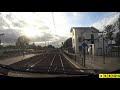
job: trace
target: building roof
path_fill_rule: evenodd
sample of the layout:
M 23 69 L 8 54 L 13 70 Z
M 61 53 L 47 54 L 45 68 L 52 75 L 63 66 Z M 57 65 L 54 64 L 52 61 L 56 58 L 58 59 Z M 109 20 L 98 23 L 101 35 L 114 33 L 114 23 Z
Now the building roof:
M 99 30 L 94 27 L 72 27 L 70 31 L 71 33 L 73 29 L 82 29 L 87 30 L 91 30 L 91 28 L 95 31 L 99 32 Z

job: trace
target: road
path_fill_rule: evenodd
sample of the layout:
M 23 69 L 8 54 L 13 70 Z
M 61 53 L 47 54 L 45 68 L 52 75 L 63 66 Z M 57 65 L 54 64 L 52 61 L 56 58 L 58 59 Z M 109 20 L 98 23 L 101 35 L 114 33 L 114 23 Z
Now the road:
M 70 73 L 68 74 L 73 73 L 71 74 L 80 72 L 83 73 L 79 70 L 77 70 L 77 68 L 69 62 L 68 61 L 61 52 L 50 52 L 52 53 L 47 53 L 39 55 L 34 56 L 30 58 L 28 58 L 24 60 L 14 63 L 8 66 L 12 66 L 12 67 L 21 69 L 27 71 L 41 72 L 44 73 L 53 73 L 57 74 L 56 73 L 62 74 L 66 74 Z

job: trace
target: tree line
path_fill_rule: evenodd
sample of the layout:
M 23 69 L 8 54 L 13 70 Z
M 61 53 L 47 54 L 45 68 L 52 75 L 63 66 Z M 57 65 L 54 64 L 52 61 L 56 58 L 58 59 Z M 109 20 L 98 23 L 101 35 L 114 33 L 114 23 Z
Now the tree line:
M 120 45 L 120 14 L 116 22 L 110 25 L 105 26 L 104 29 L 104 30 L 106 33 L 105 37 L 106 39 L 111 41 L 110 45 L 111 44 L 112 44 L 113 39 L 117 45 Z
M 30 42 L 30 40 L 27 36 L 23 35 L 21 36 L 19 36 L 16 41 L 16 44 L 14 45 L 9 45 L 4 47 L 1 45 L 0 44 L 0 49 L 22 49 L 23 50 L 28 49 L 41 50 L 45 49 L 46 48 L 56 48 L 52 45 L 44 46 L 43 47 L 39 45 L 35 45 L 35 43 L 29 44 Z

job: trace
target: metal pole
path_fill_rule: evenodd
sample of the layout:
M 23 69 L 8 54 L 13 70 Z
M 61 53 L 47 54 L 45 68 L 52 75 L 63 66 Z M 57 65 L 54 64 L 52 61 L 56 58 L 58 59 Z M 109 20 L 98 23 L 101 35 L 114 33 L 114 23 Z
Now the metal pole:
M 2 34 L 0 34 L 0 36 L 4 35 L 4 33 Z M 0 40 L 0 46 L 1 44 L 1 38 Z
M 104 47 L 104 35 L 103 37 L 103 64 L 105 64 L 105 58 Z
M 118 46 L 118 57 L 119 55 L 119 51 L 120 51 L 119 47 L 119 43 Z
M 83 52 L 84 56 L 84 68 L 85 66 L 85 47 L 83 50 L 84 54 Z
M 45 54 L 46 52 L 46 36 L 45 38 Z
M 95 59 L 94 54 L 95 47 L 93 43 L 93 49 L 92 47 L 93 52 L 92 50 L 93 54 L 92 52 L 93 60 L 94 61 L 95 61 L 94 57 Z

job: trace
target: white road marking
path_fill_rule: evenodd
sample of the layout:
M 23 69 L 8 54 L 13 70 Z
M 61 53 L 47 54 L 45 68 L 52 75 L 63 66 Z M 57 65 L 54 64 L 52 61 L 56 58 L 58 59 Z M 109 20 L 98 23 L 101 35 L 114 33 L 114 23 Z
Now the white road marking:
M 29 67 L 33 67 L 41 61 L 47 57 L 48 56 L 45 57 L 37 62 L 31 66 Z M 26 71 L 28 71 L 30 69 L 28 68 Z
M 24 65 L 24 67 L 29 64 L 33 62 L 35 60 L 33 60 L 29 62 Z M 38 56 L 37 60 L 39 58 Z M 42 53 L 41 55 L 43 55 Z M 37 56 L 37 55 L 36 54 L 36 56 Z
M 81 70 L 79 71 L 83 72 L 85 71 Z
M 24 65 L 24 67 L 33 62 L 35 60 L 33 60 L 29 62 Z
M 64 67 L 60 54 L 59 52 L 60 59 L 62 66 L 63 67 Z
M 63 71 L 65 70 L 64 67 L 60 54 L 59 52 L 60 60 L 62 65 Z
M 28 68 L 26 71 L 28 71 L 30 69 Z
M 56 54 L 55 54 L 51 63 L 48 70 L 49 73 L 49 70 L 51 67 L 53 63 L 53 62 L 55 59 Z
M 34 67 L 34 65 L 33 65 L 29 67 Z
M 55 55 L 50 65 L 51 67 L 55 58 L 56 54 Z
M 37 62 L 30 67 L 33 67 L 41 61 L 47 57 L 48 56 L 45 57 Z

